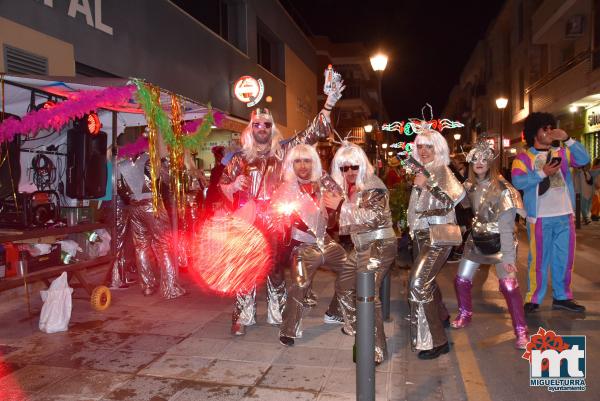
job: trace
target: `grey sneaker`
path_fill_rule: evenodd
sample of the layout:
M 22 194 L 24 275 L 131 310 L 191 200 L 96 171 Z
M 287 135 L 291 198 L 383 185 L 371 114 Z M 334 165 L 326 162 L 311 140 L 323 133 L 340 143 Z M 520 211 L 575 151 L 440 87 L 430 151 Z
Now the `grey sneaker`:
M 344 322 L 343 317 L 336 315 L 330 315 L 327 311 L 324 316 L 324 323 L 329 324 L 344 324 Z

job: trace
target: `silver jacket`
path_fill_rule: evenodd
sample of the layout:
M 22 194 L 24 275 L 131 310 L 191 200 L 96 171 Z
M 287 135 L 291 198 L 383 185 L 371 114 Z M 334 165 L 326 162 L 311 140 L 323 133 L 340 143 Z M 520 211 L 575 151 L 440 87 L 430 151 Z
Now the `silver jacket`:
M 228 185 L 232 184 L 239 175 L 246 175 L 250 177 L 251 183 L 248 189 L 236 192 L 237 201 L 238 205 L 234 205 L 234 208 L 241 205 L 245 199 L 254 199 L 260 201 L 266 201 L 270 199 L 272 194 L 275 189 L 282 181 L 282 169 L 283 161 L 287 152 L 295 146 L 299 144 L 313 144 L 317 142 L 320 137 L 328 137 L 332 131 L 331 127 L 325 116 L 319 113 L 307 128 L 292 138 L 281 142 L 281 150 L 280 154 L 263 157 L 258 157 L 252 161 L 248 161 L 241 150 L 235 154 L 225 168 L 220 180 L 220 187 L 226 197 L 225 189 Z
M 134 160 L 127 159 L 123 160 L 118 163 L 118 170 L 121 177 L 119 190 L 121 195 L 126 199 L 138 201 L 152 198 L 151 184 L 149 168 L 149 155 L 146 152 Z
M 395 238 L 390 208 L 389 207 L 389 192 L 383 182 L 376 175 L 372 175 L 365 180 L 364 189 L 354 192 L 350 198 L 345 200 L 342 204 L 339 217 L 340 235 L 350 235 L 354 244 L 357 248 L 362 248 L 374 241 L 391 238 Z
M 514 235 L 514 220 L 517 213 L 524 217 L 526 216 L 521 196 L 513 186 L 500 176 L 497 182 L 493 183 L 488 179 L 480 181 L 475 184 L 466 181 L 465 186 L 467 193 L 467 200 L 473 211 L 474 216 L 472 228 L 472 232 L 465 245 L 464 258 L 478 263 L 493 264 L 501 262 L 510 263 L 515 263 L 517 242 Z M 494 255 L 484 255 L 473 245 L 472 234 L 478 235 L 493 234 L 500 234 L 501 251 Z
M 414 232 L 418 230 L 427 230 L 431 224 L 439 224 L 456 223 L 454 208 L 457 203 L 461 201 L 465 194 L 464 188 L 447 166 L 443 166 L 431 167 L 425 166 L 430 175 L 427 181 L 426 188 L 422 189 L 414 187 L 411 193 L 407 215 L 408 224 L 410 229 L 411 236 L 414 236 Z

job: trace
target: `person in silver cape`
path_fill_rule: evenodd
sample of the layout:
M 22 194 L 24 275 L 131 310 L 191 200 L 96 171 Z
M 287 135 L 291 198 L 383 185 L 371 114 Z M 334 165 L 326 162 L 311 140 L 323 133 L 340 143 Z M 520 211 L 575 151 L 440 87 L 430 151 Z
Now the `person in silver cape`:
M 413 251 L 415 255 L 410 277 L 408 298 L 410 307 L 410 336 L 412 349 L 420 350 L 418 357 L 422 359 L 433 359 L 449 351 L 448 340 L 445 333 L 442 313 L 446 314 L 441 299 L 441 294 L 435 279 L 449 256 L 452 246 L 448 245 L 433 244 L 430 238 L 430 230 L 435 225 L 449 224 L 456 225 L 454 207 L 461 201 L 465 194 L 465 190 L 449 168 L 449 149 L 446 141 L 440 133 L 432 129 L 430 124 L 424 122 L 420 124 L 414 124 L 414 130 L 418 134 L 415 140 L 416 151 L 413 151 L 412 157 L 425 168 L 415 175 L 407 213 L 408 224 L 413 242 Z
M 387 356 L 387 350 L 379 292 L 382 281 L 395 259 L 397 251 L 397 244 L 389 203 L 389 193 L 384 183 L 375 175 L 374 170 L 362 148 L 344 141 L 332 160 L 331 175 L 337 184 L 344 189 L 341 196 L 333 192 L 326 194 L 325 203 L 327 207 L 339 210 L 339 236 L 350 235 L 353 247 L 348 254 L 347 263 L 349 267 L 343 273 L 350 274 L 353 285 L 351 290 L 338 292 L 338 307 L 344 319 L 343 334 L 354 335 L 356 331 L 356 304 L 355 281 L 356 271 L 373 270 L 375 277 L 375 363 L 382 363 Z
M 324 266 L 336 273 L 335 294 L 341 294 L 353 289 L 354 281 L 352 277 L 353 269 L 349 272 L 343 271 L 350 268 L 346 263 L 346 251 L 330 237 L 326 230 L 335 226 L 336 209 L 327 209 L 324 203 L 324 195 L 334 190 L 340 195 L 342 191 L 328 175 L 323 175 L 320 159 L 315 149 L 311 145 L 299 144 L 288 153 L 284 163 L 284 182 L 273 194 L 272 207 L 282 222 L 281 226 L 285 234 L 283 241 L 291 247 L 290 280 L 287 286 L 288 295 L 283 315 L 283 322 L 280 328 L 280 343 L 287 346 L 294 346 L 294 339 L 302 337 L 302 319 L 304 312 L 311 307 L 306 301 L 308 291 L 312 284 L 312 280 L 318 268 Z
M 273 256 L 273 260 L 277 261 L 278 240 L 270 213 L 270 201 L 273 191 L 281 182 L 283 160 L 290 149 L 301 143 L 312 144 L 317 142 L 319 137 L 327 137 L 331 134 L 330 114 L 333 107 L 340 98 L 344 87 L 340 77 L 329 91 L 324 107 L 304 131 L 287 140 L 283 140 L 274 122 L 271 112 L 267 109 L 257 109 L 252 112 L 250 122 L 242 134 L 242 150 L 234 155 L 224 170 L 220 180 L 219 186 L 225 198 L 230 202 L 232 211 L 261 229 L 269 240 Z M 283 272 L 279 263 L 275 263 L 267 279 L 267 323 L 272 324 L 281 324 L 286 295 Z M 244 335 L 248 326 L 255 324 L 256 306 L 256 287 L 249 291 L 237 293 L 232 320 L 231 331 L 233 335 Z
M 451 325 L 456 329 L 463 328 L 471 322 L 472 312 L 471 294 L 473 277 L 481 264 L 494 264 L 499 281 L 499 288 L 506 301 L 511 318 L 516 339 L 515 348 L 525 349 L 528 342 L 527 328 L 523 308 L 523 302 L 516 275 L 517 269 L 516 265 L 517 241 L 514 234 L 516 214 L 526 217 L 522 200 L 518 191 L 499 174 L 497 156 L 485 138 L 480 138 L 465 159 L 469 162 L 469 176 L 464 185 L 467 191 L 467 196 L 462 203 L 471 207 L 475 216 L 470 234 L 466 241 L 463 256 L 454 282 L 458 304 L 459 312 Z
M 129 221 L 131 225 L 135 247 L 137 265 L 139 270 L 140 282 L 144 295 L 151 295 L 160 287 L 160 295 L 167 299 L 174 299 L 186 293 L 178 281 L 178 271 L 174 263 L 173 257 L 167 238 L 169 231 L 169 220 L 164 206 L 161 199 L 155 214 L 153 210 L 149 158 L 148 153 L 142 153 L 131 159 L 122 160 L 118 166 L 119 177 L 117 189 L 120 196 L 128 201 Z M 160 270 L 160 277 L 158 280 L 152 266 L 152 251 Z

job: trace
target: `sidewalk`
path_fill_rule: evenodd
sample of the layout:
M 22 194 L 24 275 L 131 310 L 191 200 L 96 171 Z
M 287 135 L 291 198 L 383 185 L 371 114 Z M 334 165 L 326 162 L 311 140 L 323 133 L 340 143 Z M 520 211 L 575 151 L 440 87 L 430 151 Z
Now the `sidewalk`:
M 278 328 L 265 324 L 265 303 L 262 291 L 258 304 L 258 324 L 248 329 L 247 336 L 234 338 L 229 334 L 232 300 L 205 294 L 186 279 L 184 284 L 191 294 L 167 302 L 157 296 L 143 297 L 137 287 L 113 292 L 113 305 L 104 312 L 92 312 L 88 299 L 75 299 L 69 332 L 48 335 L 38 331 L 38 316 L 29 318 L 22 298 L 0 303 L 0 399 L 4 401 L 158 400 L 355 400 L 355 366 L 352 361 L 353 338 L 342 335 L 339 325 L 325 325 L 322 319 L 333 291 L 333 274 L 319 270 L 314 285 L 319 301 L 304 320 L 304 335 L 291 349 L 278 344 Z M 585 278 L 594 275 L 600 259 L 600 250 L 583 240 L 578 244 L 577 269 L 573 282 L 577 298 L 589 308 L 586 317 L 550 310 L 548 296 L 539 313 L 528 318 L 530 332 L 536 332 L 538 326 L 556 330 L 560 334 L 584 334 L 588 335 L 587 374 L 588 390 L 583 394 L 551 393 L 541 388 L 529 388 L 529 365 L 513 347 L 513 334 L 503 298 L 499 292 L 494 269 L 482 268 L 476 277 L 473 290 L 475 314 L 472 325 L 462 330 L 448 330 L 452 352 L 432 361 L 422 361 L 409 349 L 406 292 L 408 270 L 393 270 L 391 322 L 386 323 L 390 359 L 376 369 L 377 400 L 590 400 L 598 395 L 600 346 L 600 299 L 598 282 Z M 455 316 L 456 304 L 452 282 L 457 264 L 447 264 L 438 279 L 449 311 Z M 522 292 L 526 289 L 525 273 L 526 245 L 519 248 L 520 279 Z M 39 296 L 34 294 L 34 308 L 40 308 Z M 76 290 L 75 297 L 83 297 L 83 292 Z

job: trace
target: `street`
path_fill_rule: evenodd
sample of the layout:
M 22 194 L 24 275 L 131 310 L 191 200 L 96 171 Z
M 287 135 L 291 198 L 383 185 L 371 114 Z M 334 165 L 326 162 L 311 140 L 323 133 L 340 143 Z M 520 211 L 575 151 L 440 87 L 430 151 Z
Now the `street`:
M 264 296 L 260 297 L 258 323 L 243 337 L 234 338 L 229 335 L 231 300 L 204 293 L 187 280 L 190 295 L 167 302 L 157 297 L 143 297 L 137 287 L 113 292 L 113 305 L 105 312 L 93 312 L 80 289 L 76 290 L 70 328 L 66 333 L 45 334 L 38 331 L 38 316 L 28 317 L 26 304 L 20 296 L 0 303 L 0 353 L 0 392 L 2 401 L 84 400 L 355 400 L 355 366 L 352 362 L 353 338 L 341 335 L 340 326 L 324 324 L 322 318 L 333 290 L 333 274 L 321 270 L 314 285 L 320 301 L 304 320 L 304 334 L 291 349 L 278 344 L 278 330 L 266 324 Z M 390 358 L 376 369 L 376 400 L 595 400 L 600 372 L 594 368 L 599 357 L 600 297 L 594 273 L 600 251 L 594 247 L 600 234 L 600 222 L 579 229 L 574 286 L 575 297 L 589 309 L 586 316 L 550 310 L 548 297 L 540 312 L 527 318 L 531 335 L 540 327 L 554 330 L 561 335 L 587 335 L 587 390 L 582 393 L 550 393 L 544 388 L 529 388 L 529 363 L 521 358 L 522 352 L 513 348 L 513 335 L 504 301 L 499 292 L 494 269 L 483 268 L 475 278 L 473 323 L 464 330 L 449 330 L 452 352 L 432 361 L 421 361 L 410 350 L 408 339 L 406 288 L 408 270 L 396 269 L 393 274 L 391 322 L 386 323 Z M 445 302 L 452 315 L 457 310 L 452 281 L 457 264 L 447 264 L 439 278 Z M 524 266 L 526 247 L 519 248 L 519 265 Z M 522 292 L 525 288 L 525 273 L 522 268 L 519 274 Z M 41 302 L 33 295 L 33 309 L 39 309 Z

